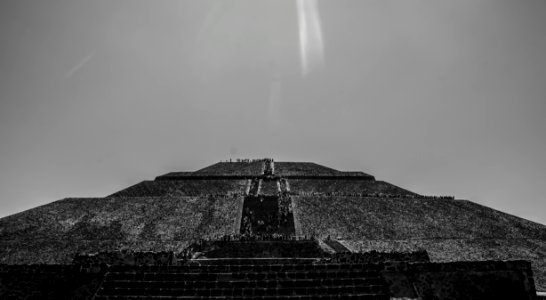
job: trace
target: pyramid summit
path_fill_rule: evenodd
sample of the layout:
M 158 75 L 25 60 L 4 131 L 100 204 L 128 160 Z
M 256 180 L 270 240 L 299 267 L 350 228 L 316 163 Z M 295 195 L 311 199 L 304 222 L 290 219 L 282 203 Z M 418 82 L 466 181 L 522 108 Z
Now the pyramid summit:
M 268 259 L 276 265 L 321 265 L 324 261 L 365 263 L 378 272 L 382 287 L 377 291 L 377 297 L 426 297 L 433 294 L 434 282 L 461 282 L 465 280 L 491 282 L 491 277 L 516 291 L 514 282 L 531 296 L 516 299 L 534 299 L 534 289 L 546 292 L 546 226 L 507 214 L 469 201 L 447 196 L 424 196 L 375 178 L 371 174 L 355 171 L 341 171 L 310 162 L 279 162 L 267 159 L 239 159 L 217 163 L 193 172 L 172 172 L 146 180 L 102 198 L 67 198 L 0 219 L 0 272 L 13 281 L 13 287 L 3 290 L 16 290 L 20 279 L 12 274 L 39 273 L 32 266 L 45 265 L 48 273 L 62 274 L 87 270 L 81 282 L 71 283 L 78 292 L 85 286 L 90 298 L 118 299 L 111 292 L 121 287 L 104 279 L 115 273 L 111 268 L 135 268 L 131 272 L 144 272 L 141 265 L 160 264 L 179 269 L 197 262 L 201 265 L 213 264 L 207 270 L 242 264 L 261 266 Z M 385 261 L 405 261 L 404 268 L 386 272 Z M 94 274 L 83 266 L 102 265 Z M 66 266 L 62 271 L 50 271 L 51 265 Z M 496 285 L 488 293 L 507 292 Z M 350 292 L 338 290 L 335 294 L 358 294 L 354 289 Z M 486 275 L 469 279 L 468 273 Z M 296 295 L 311 295 L 309 290 Z

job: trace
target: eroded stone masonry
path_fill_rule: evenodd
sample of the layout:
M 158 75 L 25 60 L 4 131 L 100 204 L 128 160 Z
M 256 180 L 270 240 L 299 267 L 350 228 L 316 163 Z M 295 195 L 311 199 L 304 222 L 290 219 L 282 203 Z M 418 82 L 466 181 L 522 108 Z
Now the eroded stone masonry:
M 333 299 L 539 299 L 546 290 L 546 226 L 503 213 L 466 200 L 458 200 L 450 196 L 423 196 L 358 171 L 344 172 L 309 162 L 279 162 L 267 159 L 229 159 L 192 172 L 172 172 L 141 182 L 102 198 L 68 198 L 0 219 L 0 299 L 243 299 Z

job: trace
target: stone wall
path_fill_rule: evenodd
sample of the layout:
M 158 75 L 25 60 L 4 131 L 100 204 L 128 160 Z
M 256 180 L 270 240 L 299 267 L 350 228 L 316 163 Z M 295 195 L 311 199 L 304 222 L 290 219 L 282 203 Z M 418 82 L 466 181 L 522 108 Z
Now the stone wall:
M 546 226 L 491 209 L 472 202 L 463 200 L 402 198 L 396 199 L 375 197 L 365 198 L 342 196 L 291 196 L 297 208 L 295 218 L 301 225 L 301 234 L 324 239 L 328 236 L 345 241 L 351 249 L 355 249 L 360 252 L 366 252 L 374 250 L 384 252 L 405 252 L 426 249 L 432 261 L 440 262 L 494 260 L 527 260 L 532 262 L 537 287 L 542 291 L 546 291 Z
M 177 266 L 169 265 L 173 257 L 173 253 L 106 253 L 78 259 L 84 265 L 22 265 L 16 266 L 0 265 L 0 299 L 92 299 L 107 271 L 125 272 L 130 276 L 125 279 L 133 282 L 132 289 L 143 289 L 134 278 L 158 278 L 166 286 L 172 282 L 166 276 L 180 278 L 177 274 L 185 272 L 203 272 L 202 278 L 213 278 L 218 270 L 230 272 L 245 270 L 251 273 L 263 272 L 270 273 L 280 272 L 284 279 L 296 283 L 298 278 L 312 278 L 323 280 L 330 277 L 332 283 L 353 280 L 355 274 L 369 274 L 377 272 L 379 282 L 385 282 L 385 292 L 393 299 L 535 299 L 536 292 L 529 262 L 523 261 L 495 261 L 442 263 L 414 262 L 425 259 L 425 253 L 395 254 L 388 261 L 367 263 L 366 260 L 383 260 L 382 253 L 372 253 L 362 261 L 336 262 L 325 260 L 247 260 L 233 260 L 185 261 Z M 234 251 L 246 250 L 252 253 L 267 251 L 272 248 L 271 243 L 263 242 L 245 243 L 232 243 L 223 244 L 223 246 L 235 246 Z M 289 243 L 281 241 L 274 248 L 285 249 L 280 251 L 297 251 L 312 241 Z M 139 254 L 146 258 L 140 262 L 158 264 L 145 266 L 135 263 Z M 286 271 L 300 272 L 298 276 L 284 278 Z M 399 259 L 413 259 L 413 262 L 391 261 Z M 302 292 L 308 293 L 319 291 L 313 288 Z M 247 278 L 257 278 L 255 274 Z M 357 290 L 347 290 L 353 294 Z M 115 263 L 111 267 L 108 262 Z M 256 282 L 250 282 L 255 286 Z
M 82 268 L 72 265 L 0 265 L 0 299 L 91 299 L 99 286 L 106 269 L 101 267 L 87 268 Z
M 263 168 L 264 164 L 263 160 L 256 160 L 258 161 L 244 162 L 220 162 L 199 170 L 194 172 L 194 175 L 228 175 L 234 176 L 238 175 L 253 176 L 259 176 L 263 174 Z
M 371 194 L 378 193 L 402 195 L 416 195 L 414 193 L 391 184 L 382 181 L 366 180 L 356 180 L 349 178 L 344 178 L 326 179 L 323 177 L 318 178 L 302 179 L 289 179 L 292 194 L 317 193 L 331 193 L 348 194 L 352 193 Z
M 246 180 L 238 179 L 195 179 L 189 180 L 166 180 L 144 181 L 117 192 L 108 197 L 163 197 L 170 196 L 174 197 L 185 196 L 195 196 L 212 194 L 213 195 L 244 194 L 246 184 Z
M 204 196 L 205 197 L 109 198 L 65 199 L 24 212 L 0 219 L 0 263 L 13 264 L 31 264 L 35 263 L 62 264 L 70 263 L 76 253 L 90 253 L 128 249 L 136 251 L 180 251 L 187 247 L 193 240 L 208 239 L 237 233 L 234 221 L 242 207 L 240 198 L 228 196 L 224 197 Z
M 208 258 L 317 258 L 323 256 L 322 252 L 315 241 L 308 240 L 306 241 L 243 241 L 221 242 L 216 242 L 208 246 L 207 249 L 203 249 L 204 253 L 203 255 Z
M 72 264 L 84 266 L 105 264 L 110 265 L 118 265 L 141 266 L 151 265 L 158 266 L 167 266 L 176 264 L 176 258 L 173 252 L 169 251 L 155 252 L 115 251 L 111 252 L 102 252 L 94 254 L 80 254 L 76 255 Z
M 427 251 L 405 252 L 386 252 L 370 251 L 372 252 L 360 253 L 337 253 L 333 254 L 328 257 L 327 261 L 331 263 L 338 263 L 361 264 L 370 264 L 388 262 L 396 261 L 413 262 L 429 262 L 430 260 Z
M 525 261 L 487 261 L 483 262 L 426 263 L 408 263 L 404 262 L 386 263 L 382 275 L 388 283 L 391 297 L 397 298 L 442 299 L 535 299 L 536 292 L 530 263 Z

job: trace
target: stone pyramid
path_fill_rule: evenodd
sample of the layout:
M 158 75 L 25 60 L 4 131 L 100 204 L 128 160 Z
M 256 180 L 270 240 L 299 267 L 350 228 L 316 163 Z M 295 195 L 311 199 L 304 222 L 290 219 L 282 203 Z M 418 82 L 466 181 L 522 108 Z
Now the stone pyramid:
M 88 257 L 100 252 L 169 253 L 190 259 L 264 258 L 275 259 L 309 259 L 317 256 L 315 250 L 334 255 L 345 253 L 415 253 L 425 251 L 431 263 L 487 261 L 529 261 L 531 266 L 537 291 L 546 291 L 546 226 L 520 218 L 465 200 L 458 200 L 451 197 L 423 196 L 375 178 L 363 172 L 344 172 L 309 162 L 277 162 L 270 159 L 244 160 L 217 163 L 194 172 L 174 172 L 141 182 L 103 198 L 67 198 L 0 219 L 0 262 L 8 275 L 9 266 L 39 264 L 71 265 L 76 257 Z M 282 245 L 289 242 L 298 243 L 297 250 Z M 230 240 L 237 240 L 238 244 L 230 244 Z M 256 241 L 269 242 L 265 246 Z

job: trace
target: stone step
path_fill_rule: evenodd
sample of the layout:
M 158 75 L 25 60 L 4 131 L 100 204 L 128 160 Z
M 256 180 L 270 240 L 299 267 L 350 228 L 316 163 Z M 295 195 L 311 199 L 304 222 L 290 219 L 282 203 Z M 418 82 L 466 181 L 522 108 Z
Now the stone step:
M 199 250 L 207 258 L 308 258 L 319 258 L 324 256 L 323 252 L 315 241 L 307 240 L 294 241 L 290 240 L 257 240 L 253 241 L 225 241 L 215 242 L 208 245 Z M 246 221 L 250 222 L 254 231 L 260 232 L 264 235 L 257 239 L 273 238 L 271 233 L 266 233 L 264 227 L 270 226 L 270 229 L 274 228 L 275 233 L 285 237 L 294 236 L 293 217 L 290 213 L 289 220 L 279 225 L 277 218 L 265 220 L 262 225 L 258 225 L 258 219 Z M 261 218 L 268 218 L 277 214 L 277 210 L 268 213 Z M 244 214 L 242 219 L 245 220 Z M 243 228 L 246 226 L 241 224 Z
M 184 261 L 180 261 L 181 264 L 177 266 L 188 265 L 265 265 L 289 265 L 294 264 L 298 265 L 303 264 L 311 264 L 316 263 L 321 259 L 316 257 L 302 258 L 287 257 L 281 258 L 282 257 L 270 258 L 259 258 L 255 257 L 249 258 L 240 257 L 238 258 L 203 258 L 195 259 Z M 280 241 L 259 241 L 259 243 L 276 243 Z M 305 243 L 310 241 L 290 241 L 296 243 Z
M 216 288 L 212 289 L 208 288 L 145 288 L 100 288 L 96 295 L 105 296 L 173 296 L 199 296 L 203 297 L 218 296 L 279 296 L 302 295 L 339 295 L 366 294 L 381 295 L 385 294 L 384 286 L 380 285 L 372 285 L 368 286 L 350 286 L 306 287 L 302 287 L 250 288 Z
M 323 270 L 321 271 L 297 271 L 277 272 L 273 271 L 267 272 L 228 272 L 222 273 L 210 272 L 178 273 L 149 273 L 137 272 L 133 273 L 121 272 L 109 272 L 104 276 L 109 280 L 143 280 L 147 281 L 152 280 L 188 281 L 196 281 L 200 280 L 211 281 L 255 280 L 292 279 L 310 279 L 333 278 L 378 278 L 381 276 L 375 272 L 356 270 Z
M 263 296 L 259 299 L 270 300 L 296 299 L 301 300 L 324 299 L 352 299 L 375 300 L 389 300 L 389 296 L 385 295 L 372 294 L 358 293 L 360 294 L 342 295 L 304 295 L 282 296 Z M 155 299 L 175 299 L 179 300 L 196 299 L 208 299 L 215 300 L 230 299 L 234 300 L 243 299 L 255 299 L 256 296 L 212 296 L 208 297 L 192 296 L 96 296 L 93 300 L 132 300 Z
M 385 282 L 379 278 L 349 278 L 329 279 L 322 279 L 268 280 L 225 281 L 151 281 L 129 280 L 109 280 L 103 283 L 103 288 L 192 288 L 264 288 L 287 287 L 305 287 L 328 286 L 361 286 L 380 285 Z
M 206 272 L 271 272 L 306 271 L 318 271 L 359 270 L 374 271 L 382 269 L 379 265 L 361 264 L 313 264 L 304 262 L 295 264 L 210 264 L 200 265 L 196 264 L 185 265 L 181 266 L 113 266 L 109 267 L 109 272 L 121 272 L 168 273 Z

